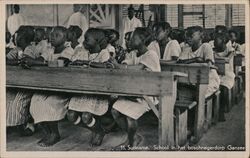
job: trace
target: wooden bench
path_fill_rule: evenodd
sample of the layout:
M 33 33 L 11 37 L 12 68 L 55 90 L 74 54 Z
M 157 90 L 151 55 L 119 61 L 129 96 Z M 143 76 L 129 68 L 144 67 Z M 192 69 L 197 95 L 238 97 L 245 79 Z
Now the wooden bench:
M 236 77 L 235 78 L 235 86 L 233 88 L 235 93 L 234 98 L 234 103 L 237 103 L 242 99 L 244 88 L 243 88 L 245 84 L 242 82 L 244 82 L 244 78 L 245 76 L 240 74 L 244 74 L 242 72 L 243 61 L 244 63 L 245 57 L 241 54 L 237 54 L 234 58 L 234 69 Z
M 60 92 L 72 93 L 95 94 L 110 95 L 112 94 L 124 96 L 138 96 L 146 98 L 149 96 L 160 96 L 159 111 L 159 145 L 174 145 L 174 123 L 173 116 L 176 97 L 176 91 L 177 81 L 176 77 L 181 76 L 186 76 L 182 74 L 174 72 L 158 72 L 136 71 L 112 69 L 78 68 L 69 67 L 61 68 L 33 67 L 30 69 L 23 69 L 17 66 L 7 66 L 6 77 L 6 88 L 18 88 L 34 90 Z
M 187 124 L 188 126 L 188 110 L 190 110 L 196 106 L 197 104 L 197 102 L 193 101 L 176 101 L 174 112 L 175 116 L 175 141 L 176 145 L 181 146 L 185 145 L 187 143 L 188 129 Z
M 191 84 L 196 86 L 196 97 L 195 102 L 196 100 L 197 104 L 195 112 L 194 138 L 195 136 L 194 142 L 198 142 L 202 136 L 204 130 L 205 112 L 205 94 L 209 80 L 209 72 L 210 70 L 208 64 L 201 63 L 185 64 L 178 64 L 174 61 L 167 61 L 161 60 L 161 67 L 162 71 L 178 72 L 182 72 L 188 74 L 188 77 L 179 77 L 178 80 L 179 83 Z

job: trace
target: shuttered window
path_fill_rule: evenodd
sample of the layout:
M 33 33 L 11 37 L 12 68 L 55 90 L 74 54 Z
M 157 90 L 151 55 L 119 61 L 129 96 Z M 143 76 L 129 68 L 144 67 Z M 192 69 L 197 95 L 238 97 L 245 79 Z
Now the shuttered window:
M 170 27 L 177 28 L 178 26 L 178 5 L 166 5 L 165 10 L 166 10 L 165 13 L 165 21 L 170 22 L 168 23 L 172 26 Z
M 245 26 L 245 5 L 243 4 L 233 4 L 232 7 L 232 26 Z

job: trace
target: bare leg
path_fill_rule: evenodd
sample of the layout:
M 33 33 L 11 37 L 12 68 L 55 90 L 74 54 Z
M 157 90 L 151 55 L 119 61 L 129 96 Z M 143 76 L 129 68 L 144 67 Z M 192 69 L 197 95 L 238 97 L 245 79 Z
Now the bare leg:
M 40 123 L 41 126 L 44 134 L 42 139 L 38 141 L 38 145 L 42 146 L 39 144 L 42 143 L 48 139 L 51 132 L 49 128 L 47 123 L 45 122 Z
M 53 121 L 55 122 L 47 122 L 48 128 L 49 126 L 50 134 L 48 138 L 48 139 L 45 140 L 39 143 L 40 146 L 45 147 L 51 146 L 58 142 L 60 140 L 60 136 L 58 128 L 58 121 Z
M 91 145 L 95 145 L 99 146 L 102 142 L 103 139 L 105 135 L 104 129 L 101 126 L 101 125 L 100 121 L 96 118 L 94 118 L 92 114 L 88 112 L 83 112 L 82 115 L 82 121 L 92 132 L 92 136 L 90 142 Z
M 132 148 L 132 146 L 136 146 L 139 145 L 140 141 L 141 143 L 142 138 L 138 135 L 136 134 L 137 128 L 138 130 L 138 125 L 137 120 L 135 120 L 129 117 L 127 117 L 128 125 L 128 138 L 129 144 Z
M 222 122 L 226 121 L 225 118 L 225 109 L 227 103 L 228 105 L 227 99 L 228 101 L 227 95 L 228 91 L 226 87 L 222 86 L 220 86 L 221 94 L 220 104 L 219 111 L 219 121 Z

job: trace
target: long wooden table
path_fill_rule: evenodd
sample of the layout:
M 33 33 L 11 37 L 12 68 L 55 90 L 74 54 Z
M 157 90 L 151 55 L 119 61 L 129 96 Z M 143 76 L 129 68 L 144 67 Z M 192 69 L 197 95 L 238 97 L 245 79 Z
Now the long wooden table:
M 174 123 L 173 119 L 174 107 L 176 99 L 176 92 L 177 82 L 176 77 L 183 75 L 175 72 L 154 72 L 140 71 L 122 70 L 112 69 L 78 68 L 71 67 L 59 68 L 37 67 L 33 67 L 30 69 L 23 69 L 17 66 L 7 66 L 6 81 L 6 87 L 28 89 L 33 90 L 75 93 L 94 94 L 100 94 L 109 95 L 114 94 L 124 96 L 141 96 L 145 97 L 150 96 L 160 96 L 159 111 L 159 145 L 174 145 Z
M 174 61 L 167 61 L 161 60 L 161 67 L 162 71 L 181 72 L 188 74 L 188 77 L 182 77 L 178 78 L 178 82 L 180 83 L 191 84 L 195 85 L 197 88 L 196 93 L 196 97 L 197 105 L 195 115 L 195 121 L 194 134 L 196 143 L 201 137 L 202 137 L 204 125 L 205 117 L 205 94 L 209 80 L 209 68 L 208 64 L 199 63 L 187 64 L 178 64 Z

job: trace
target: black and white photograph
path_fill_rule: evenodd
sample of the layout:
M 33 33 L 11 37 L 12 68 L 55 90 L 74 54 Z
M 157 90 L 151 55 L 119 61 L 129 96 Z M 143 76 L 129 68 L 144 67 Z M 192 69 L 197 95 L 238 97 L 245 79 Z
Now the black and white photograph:
M 240 0 L 233 3 L 222 3 L 198 1 L 190 1 L 186 4 L 175 1 L 160 3 L 125 2 L 121 4 L 73 1 L 53 1 L 53 3 L 41 3 L 16 1 L 3 3 L 5 16 L 2 16 L 2 25 L 5 31 L 0 43 L 5 47 L 5 51 L 2 55 L 5 75 L 3 89 L 4 96 L 1 102 L 1 114 L 3 118 L 1 128 L 1 145 L 4 141 L 3 158 L 10 152 L 18 153 L 35 151 L 41 153 L 46 152 L 48 157 L 52 151 L 70 153 L 75 151 L 82 152 L 136 153 L 143 152 L 146 156 L 149 152 L 165 154 L 180 152 L 188 153 L 195 152 L 215 153 L 224 152 L 230 155 L 231 151 L 242 153 L 249 152 L 248 128 L 249 124 L 248 85 L 246 74 L 249 52 L 249 14 L 249 1 Z M 89 157 L 86 153 L 78 157 Z

